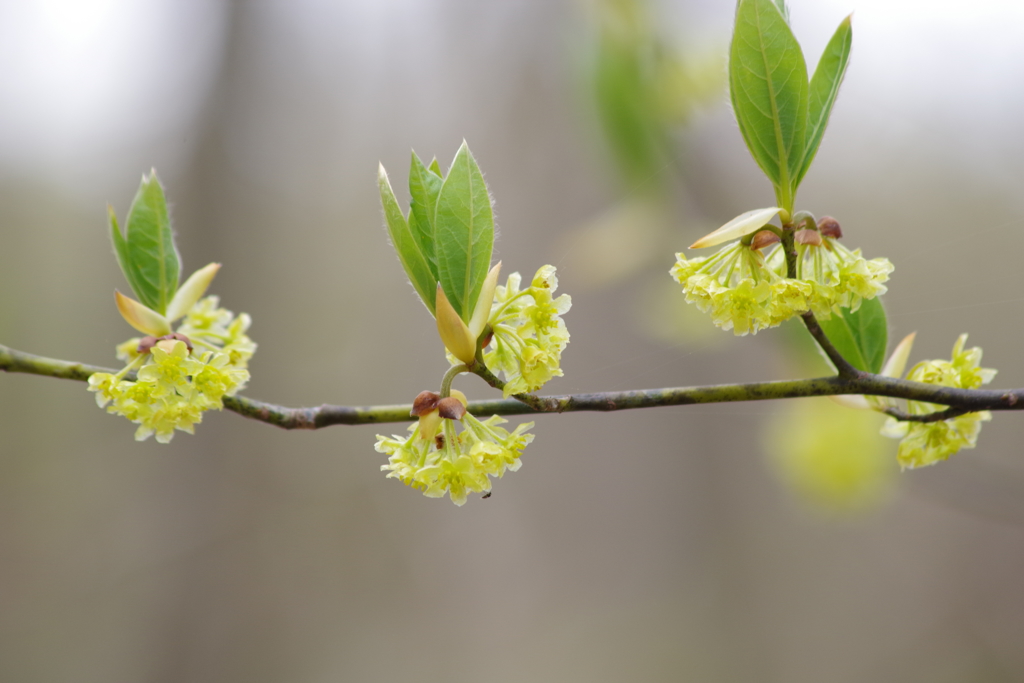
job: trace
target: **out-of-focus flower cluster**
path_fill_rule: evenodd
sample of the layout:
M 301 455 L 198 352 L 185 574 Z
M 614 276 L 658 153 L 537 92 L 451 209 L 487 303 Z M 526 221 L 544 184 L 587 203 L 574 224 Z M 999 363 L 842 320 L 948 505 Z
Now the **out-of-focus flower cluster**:
M 111 413 L 121 415 L 139 425 L 134 438 L 143 441 L 153 434 L 159 443 L 169 443 L 176 428 L 193 434 L 194 424 L 201 422 L 203 411 L 223 408 L 223 397 L 233 395 L 245 385 L 249 378 L 247 365 L 257 346 L 246 334 L 251 322 L 247 314 L 234 315 L 218 305 L 217 296 L 209 296 L 194 304 L 175 333 L 161 337 L 132 338 L 117 346 L 117 357 L 128 364 L 118 374 L 96 373 L 89 378 L 89 390 L 96 393 L 97 403 Z M 125 379 L 131 370 L 136 370 L 136 380 Z
M 471 492 L 491 492 L 491 477 L 502 477 L 506 470 L 515 472 L 521 466 L 520 455 L 535 436 L 525 432 L 534 426 L 532 422 L 520 424 L 511 432 L 499 426 L 507 421 L 496 415 L 482 421 L 463 411 L 460 418 L 462 429 L 457 431 L 454 419 L 440 417 L 436 409 L 420 416 L 419 422 L 413 424 L 407 437 L 378 435 L 374 449 L 389 456 L 389 463 L 380 467 L 387 475 L 424 492 L 427 497 L 443 497 L 447 492 L 455 505 L 462 506 Z
M 510 275 L 505 286 L 497 286 L 488 322 L 493 334 L 483 356 L 486 366 L 493 372 L 503 374 L 506 383 L 503 390 L 504 396 L 535 391 L 553 377 L 563 375 L 560 365 L 561 354 L 569 341 L 569 334 L 561 316 L 571 308 L 571 300 L 568 294 L 553 297 L 558 285 L 554 266 L 546 265 L 538 270 L 528 288 L 521 290 L 521 277 L 518 272 Z
M 882 430 L 883 435 L 901 439 L 897 457 L 902 468 L 917 468 L 945 460 L 962 449 L 975 447 L 982 423 L 991 420 L 991 412 L 982 411 L 958 416 L 944 421 L 925 423 L 902 421 L 889 418 Z M 948 387 L 974 389 L 991 381 L 997 371 L 981 367 L 982 350 L 978 347 L 964 349 L 968 335 L 962 334 L 955 343 L 951 361 L 939 360 L 922 361 L 910 369 L 907 380 Z M 907 412 L 912 415 L 923 415 L 943 410 L 945 406 L 925 402 L 907 401 Z
M 797 270 L 795 279 L 787 277 L 787 266 L 783 247 L 777 242 L 760 248 L 757 238 L 749 246 L 737 241 L 727 245 L 711 256 L 688 259 L 680 252 L 670 273 L 682 286 L 688 302 L 693 303 L 703 312 L 710 313 L 714 324 L 739 336 L 776 326 L 790 318 L 810 310 L 819 318 L 827 319 L 842 306 L 856 311 L 863 299 L 871 299 L 887 292 L 885 284 L 894 266 L 885 258 L 865 259 L 858 250 L 850 251 L 834 237 L 804 229 L 798 233 L 797 248 Z

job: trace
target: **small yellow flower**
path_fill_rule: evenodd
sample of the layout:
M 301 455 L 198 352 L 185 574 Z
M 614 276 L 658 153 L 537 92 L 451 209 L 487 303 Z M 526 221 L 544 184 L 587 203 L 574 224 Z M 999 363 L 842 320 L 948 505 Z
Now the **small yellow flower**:
M 864 299 L 871 299 L 885 293 L 887 280 L 894 267 L 887 259 L 864 260 L 859 250 L 850 251 L 838 241 L 839 230 L 814 231 L 805 228 L 796 234 L 796 278 L 789 278 L 784 249 L 777 239 L 758 240 L 759 232 L 748 246 L 737 240 L 710 256 L 689 259 L 680 252 L 669 274 L 682 285 L 687 302 L 696 304 L 702 312 L 711 313 L 715 325 L 739 335 L 753 334 L 760 330 L 780 325 L 784 321 L 811 310 L 819 319 L 827 319 L 842 306 L 856 311 Z M 745 214 L 718 231 L 695 243 L 694 247 L 710 246 L 760 229 L 779 210 L 774 207 Z
M 890 417 L 881 431 L 886 436 L 902 439 L 896 455 L 902 468 L 915 468 L 930 465 L 948 458 L 962 449 L 975 447 L 982 423 L 991 420 L 991 413 L 987 411 L 966 414 L 939 422 L 927 423 L 900 421 Z M 995 370 L 980 367 L 982 352 L 977 346 L 964 351 L 967 335 L 962 333 L 955 344 L 951 361 L 937 360 L 923 361 L 914 366 L 907 375 L 907 380 L 948 387 L 973 389 L 991 381 L 996 374 Z M 913 415 L 924 415 L 943 410 L 944 406 L 924 402 L 907 401 L 907 412 Z
M 453 419 L 425 419 L 437 413 L 436 409 L 420 414 L 420 421 L 412 424 L 407 437 L 378 435 L 375 451 L 389 455 L 388 463 L 380 467 L 391 478 L 395 478 L 412 487 L 421 490 L 429 497 L 443 497 L 446 492 L 456 505 L 463 506 L 469 493 L 491 491 L 490 477 L 502 477 L 505 471 L 516 471 L 521 465 L 520 456 L 534 436 L 526 433 L 534 423 L 523 423 L 510 433 L 499 425 L 506 421 L 496 415 L 482 421 L 467 413 L 460 418 L 464 428 L 458 432 Z
M 569 334 L 562 317 L 571 307 L 571 298 L 566 294 L 553 297 L 558 285 L 554 266 L 547 265 L 540 268 L 526 290 L 520 290 L 521 278 L 517 272 L 510 275 L 505 286 L 496 287 L 495 298 L 488 322 L 493 334 L 484 356 L 485 365 L 493 372 L 504 375 L 504 396 L 535 391 L 552 378 L 563 374 L 560 365 L 561 354 L 569 343 Z
M 117 356 L 129 364 L 117 374 L 97 373 L 89 378 L 89 390 L 95 392 L 97 403 L 111 413 L 121 415 L 139 425 L 135 437 L 140 441 L 155 435 L 157 442 L 166 443 L 172 439 L 175 429 L 192 433 L 206 410 L 223 408 L 223 398 L 239 391 L 249 379 L 247 364 L 257 347 L 246 334 L 251 321 L 245 313 L 235 317 L 231 312 L 219 307 L 217 297 L 211 296 L 196 302 L 220 265 L 212 264 L 193 275 L 183 286 L 169 308 L 174 317 L 186 316 L 176 333 L 131 339 L 117 346 Z M 117 300 L 124 317 L 142 332 L 152 333 L 162 330 L 161 325 L 173 319 L 171 315 L 164 317 L 120 294 Z M 137 371 L 135 380 L 124 379 L 132 369 Z M 179 309 L 190 301 L 191 309 L 184 313 Z

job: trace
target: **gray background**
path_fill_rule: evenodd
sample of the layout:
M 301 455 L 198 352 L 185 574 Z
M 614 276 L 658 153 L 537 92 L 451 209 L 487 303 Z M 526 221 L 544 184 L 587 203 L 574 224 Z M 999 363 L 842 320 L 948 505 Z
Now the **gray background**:
M 132 441 L 133 425 L 98 410 L 83 384 L 21 375 L 0 375 L 0 681 L 785 681 L 1004 681 L 1024 679 L 1024 466 L 1020 459 L 1024 420 L 1005 414 L 984 428 L 978 448 L 935 468 L 899 475 L 883 504 L 852 516 L 807 507 L 782 484 L 762 449 L 763 427 L 786 408 L 780 404 L 747 404 L 540 417 L 521 470 L 496 483 L 493 498 L 457 508 L 383 478 L 372 425 L 289 433 L 227 413 L 208 414 L 194 437 L 179 433 L 170 446 Z M 548 262 L 560 266 L 562 289 L 574 296 L 564 377 L 546 387 L 558 393 L 785 378 L 792 373 L 780 332 L 653 337 L 642 319 L 645 300 L 677 289 L 666 274 L 674 251 L 744 210 L 772 203 L 770 190 L 741 143 L 723 88 L 677 136 L 683 168 L 671 180 L 678 203 L 663 250 L 641 274 L 589 289 L 585 264 L 573 259 L 571 235 L 637 189 L 621 187 L 600 133 L 584 77 L 591 26 L 587 2 L 521 2 L 62 2 L 0 3 L 0 342 L 39 354 L 113 366 L 113 346 L 132 335 L 113 307 L 111 290 L 124 287 L 105 232 L 105 203 L 125 214 L 142 172 L 155 165 L 167 189 L 187 274 L 213 260 L 225 264 L 213 287 L 227 307 L 253 315 L 251 335 L 260 344 L 246 396 L 288 405 L 396 403 L 437 384 L 446 366 L 430 317 L 416 300 L 385 237 L 375 186 L 376 162 L 384 161 L 403 205 L 409 148 L 447 163 L 465 136 L 487 175 L 501 228 L 496 257 L 525 274 Z M 1024 386 L 1020 352 L 1024 47 L 1019 4 L 792 0 L 793 23 L 812 65 L 839 19 L 855 9 L 854 58 L 825 141 L 799 196 L 799 206 L 840 217 L 850 244 L 896 263 L 887 302 L 895 335 L 919 331 L 914 359 L 946 357 L 958 333 L 969 331 L 1002 386 Z M 659 28 L 685 51 L 726 50 L 733 4 L 705 1 L 658 4 Z M 473 377 L 457 384 L 474 399 L 493 395 Z

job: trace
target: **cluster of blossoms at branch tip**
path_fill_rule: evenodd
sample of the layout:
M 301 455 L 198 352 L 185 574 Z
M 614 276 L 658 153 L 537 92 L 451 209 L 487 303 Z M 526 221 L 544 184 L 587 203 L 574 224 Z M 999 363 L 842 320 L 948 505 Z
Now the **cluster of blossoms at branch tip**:
M 889 418 L 881 431 L 886 436 L 902 439 L 899 445 L 897 457 L 902 468 L 915 468 L 930 465 L 948 458 L 962 449 L 975 447 L 982 423 L 991 420 L 991 412 L 981 411 L 959 416 L 939 422 L 925 423 L 901 421 Z M 954 344 L 951 361 L 939 360 L 923 361 L 914 366 L 907 375 L 908 380 L 946 387 L 975 389 L 991 381 L 997 372 L 993 369 L 981 368 L 982 350 L 978 347 L 964 349 L 968 335 L 962 334 Z M 923 415 L 943 410 L 945 406 L 915 401 L 907 401 L 907 412 L 913 415 Z
M 247 365 L 257 346 L 246 334 L 251 322 L 247 314 L 234 315 L 218 305 L 217 296 L 209 296 L 195 303 L 188 312 L 177 331 L 160 337 L 150 336 L 132 338 L 117 346 L 117 357 L 128 364 L 119 373 L 95 373 L 88 379 L 89 390 L 95 392 L 97 403 L 111 413 L 121 415 L 139 425 L 134 438 L 143 441 L 153 434 L 159 443 L 169 443 L 176 428 L 193 434 L 194 424 L 201 422 L 203 411 L 223 408 L 223 396 L 231 396 L 244 387 L 249 378 Z M 136 370 L 136 380 L 126 378 L 131 370 Z
M 727 245 L 711 256 L 688 259 L 680 252 L 670 273 L 683 287 L 687 302 L 694 303 L 703 312 L 710 314 L 715 325 L 741 336 L 779 325 L 786 320 L 809 311 L 825 320 L 842 307 L 856 311 L 864 299 L 872 299 L 887 292 L 885 284 L 894 267 L 886 258 L 864 259 L 859 249 L 851 251 L 839 242 L 838 223 L 834 230 L 804 230 L 796 232 L 797 263 L 795 278 L 789 278 L 784 249 L 772 232 L 758 232 L 749 245 L 737 241 Z
M 563 375 L 560 365 L 561 354 L 569 341 L 569 334 L 561 316 L 571 308 L 571 298 L 566 293 L 554 298 L 558 283 L 554 266 L 545 265 L 537 271 L 529 287 L 521 290 L 521 277 L 518 272 L 510 275 L 505 286 L 497 286 L 488 321 L 493 335 L 483 354 L 485 365 L 494 372 L 504 374 L 503 396 L 536 391 L 553 377 Z
M 419 416 L 419 421 L 410 426 L 408 437 L 378 435 L 375 450 L 389 456 L 389 463 L 380 467 L 387 475 L 424 492 L 427 497 L 443 497 L 447 492 L 454 504 L 461 506 L 466 502 L 468 494 L 474 492 L 490 493 L 491 487 L 490 477 L 502 477 L 505 471 L 517 471 L 521 465 L 520 456 L 534 436 L 525 432 L 534 426 L 532 422 L 520 424 L 511 432 L 499 426 L 507 421 L 496 415 L 482 421 L 465 411 L 466 401 L 461 392 L 452 390 L 452 397 L 444 399 L 434 392 L 423 391 L 414 403 L 413 414 Z M 462 423 L 461 432 L 456 429 L 456 419 Z

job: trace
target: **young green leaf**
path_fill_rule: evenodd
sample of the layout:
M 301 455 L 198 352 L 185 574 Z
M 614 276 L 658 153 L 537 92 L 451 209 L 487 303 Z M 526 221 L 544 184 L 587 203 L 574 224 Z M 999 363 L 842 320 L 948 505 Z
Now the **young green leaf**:
M 130 261 L 127 242 L 121 231 L 114 208 L 108 204 L 108 219 L 111 232 L 111 238 L 115 251 L 116 260 L 131 288 L 137 293 L 138 288 L 134 279 L 135 272 L 129 266 Z
M 868 300 L 863 300 L 857 311 L 853 312 L 845 308 L 841 309 L 841 313 L 833 313 L 829 320 L 819 320 L 820 326 L 839 353 L 857 369 L 874 373 L 878 373 L 883 367 L 887 343 L 887 326 L 885 310 L 878 297 Z
M 426 258 L 420 250 L 392 190 L 386 171 L 381 163 L 379 167 L 378 182 L 385 219 L 391 240 L 401 263 L 414 288 L 433 316 L 435 310 L 436 281 Z
M 441 170 L 438 162 L 435 156 L 428 167 L 428 168 L 432 173 L 443 180 L 444 176 Z
M 481 172 L 464 140 L 444 181 L 438 199 L 434 223 L 435 249 L 439 280 L 452 306 L 464 321 L 468 321 L 490 266 L 494 235 L 493 213 L 488 192 Z
M 173 241 L 173 236 L 164 193 L 154 170 L 147 176 L 143 176 L 142 182 L 130 208 L 126 226 L 126 234 L 122 236 L 114 214 L 110 212 L 112 237 L 118 261 L 126 278 L 139 300 L 148 307 L 162 315 L 178 288 L 180 265 L 180 258 Z
M 808 170 L 819 146 L 828 123 L 829 117 L 848 64 L 852 41 L 851 14 L 840 24 L 824 51 L 810 82 L 808 104 L 807 137 L 802 160 L 794 181 L 794 188 L 798 185 Z
M 778 6 L 771 0 L 740 0 L 737 9 L 735 30 L 730 50 L 729 78 L 732 103 L 741 132 L 755 160 L 774 185 L 779 205 L 792 214 L 796 175 L 803 157 L 807 114 L 808 86 L 806 66 L 800 47 Z
M 419 249 L 428 262 L 435 284 L 438 280 L 438 275 L 434 250 L 434 227 L 433 223 L 438 197 L 444 180 L 429 170 L 413 151 L 409 172 L 410 210 L 408 221 L 411 233 Z

